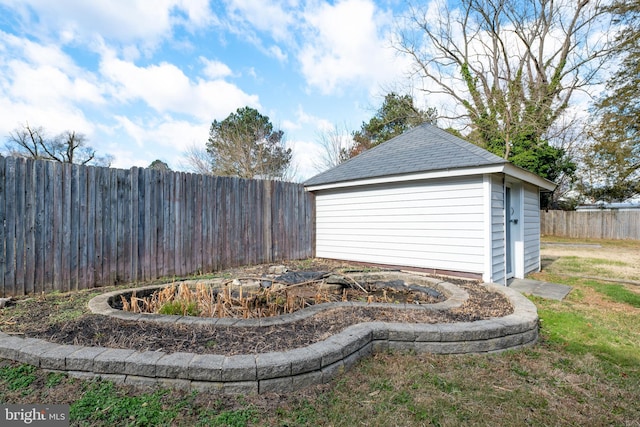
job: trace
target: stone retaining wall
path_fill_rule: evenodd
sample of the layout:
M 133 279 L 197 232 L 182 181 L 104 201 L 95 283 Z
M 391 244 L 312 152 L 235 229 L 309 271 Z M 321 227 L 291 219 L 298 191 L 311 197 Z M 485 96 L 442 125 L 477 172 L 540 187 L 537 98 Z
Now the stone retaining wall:
M 137 385 L 149 385 L 242 394 L 292 391 L 316 384 L 326 383 L 350 368 L 360 359 L 381 351 L 394 350 L 450 354 L 495 352 L 534 344 L 538 337 L 538 318 L 535 305 L 516 291 L 497 285 L 486 285 L 506 296 L 514 306 L 514 313 L 505 317 L 473 322 L 438 324 L 404 324 L 381 322 L 371 322 L 353 325 L 325 340 L 306 347 L 288 351 L 246 355 L 226 356 L 210 354 L 175 353 L 168 354 L 158 351 L 141 352 L 130 350 L 55 344 L 38 339 L 18 337 L 0 333 L 0 357 L 34 365 L 44 369 L 67 372 L 72 376 L 83 378 L 100 377 L 116 382 Z

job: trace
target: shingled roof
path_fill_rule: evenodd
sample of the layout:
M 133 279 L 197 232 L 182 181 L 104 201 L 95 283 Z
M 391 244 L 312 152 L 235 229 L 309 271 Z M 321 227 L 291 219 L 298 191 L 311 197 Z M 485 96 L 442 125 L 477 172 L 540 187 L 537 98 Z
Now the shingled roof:
M 505 164 L 506 160 L 437 127 L 429 124 L 423 124 L 375 147 L 331 169 L 312 177 L 303 184 L 307 186 L 315 186 L 364 179 L 406 174 Z

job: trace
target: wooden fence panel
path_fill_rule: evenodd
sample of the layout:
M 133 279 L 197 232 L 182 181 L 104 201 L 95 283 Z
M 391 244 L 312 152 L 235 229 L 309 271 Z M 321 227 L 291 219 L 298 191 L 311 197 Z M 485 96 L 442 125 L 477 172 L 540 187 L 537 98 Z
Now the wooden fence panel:
M 25 238 L 26 234 L 25 231 L 26 221 L 24 221 L 25 203 L 25 162 L 17 162 L 15 170 L 16 171 L 15 188 L 15 212 L 21 215 L 21 217 L 16 216 L 14 221 L 15 227 L 15 292 L 22 293 L 25 291 Z
M 314 255 L 314 197 L 298 184 L 224 177 L 204 176 L 178 172 L 166 172 L 137 168 L 122 170 L 2 157 L 0 161 L 0 296 L 93 288 L 125 282 L 141 282 L 161 277 L 214 271 L 235 266 L 308 257 Z
M 640 240 L 640 211 L 632 210 L 599 210 L 597 211 L 541 211 L 541 234 L 561 237 L 602 239 L 623 239 Z
M 16 182 L 16 163 L 15 159 L 7 159 L 5 183 L 5 204 L 7 211 L 6 217 L 4 222 L 5 226 L 5 264 L 4 287 L 5 293 L 11 295 L 17 293 L 15 277 L 15 225 L 17 212 L 16 207 L 15 180 Z
M 5 181 L 6 179 L 6 161 L 0 161 L 0 195 L 5 196 L 0 199 L 0 292 L 3 296 L 5 293 L 5 273 L 8 267 L 7 265 L 8 261 L 6 254 L 6 246 L 9 240 L 5 228 L 8 215 L 6 203 L 7 193 L 7 189 Z
M 77 182 L 78 217 L 77 224 L 78 265 L 77 282 L 75 289 L 83 289 L 87 287 L 88 283 L 88 225 L 88 220 L 89 210 L 88 206 L 89 200 L 88 188 L 89 168 L 80 167 L 76 167 L 78 184 Z

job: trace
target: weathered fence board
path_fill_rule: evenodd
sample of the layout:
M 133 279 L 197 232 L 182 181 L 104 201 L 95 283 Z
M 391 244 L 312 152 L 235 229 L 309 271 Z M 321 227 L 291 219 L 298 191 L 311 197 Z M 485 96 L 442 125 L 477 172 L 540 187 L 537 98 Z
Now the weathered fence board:
M 562 237 L 604 239 L 621 239 L 640 240 L 640 211 L 634 210 L 600 210 L 596 211 L 541 211 L 541 234 Z
M 201 175 L 136 168 L 123 170 L 0 157 L 0 296 L 85 289 L 127 282 L 140 282 L 162 277 L 214 271 L 234 266 L 314 256 L 314 196 L 306 192 L 300 184 Z

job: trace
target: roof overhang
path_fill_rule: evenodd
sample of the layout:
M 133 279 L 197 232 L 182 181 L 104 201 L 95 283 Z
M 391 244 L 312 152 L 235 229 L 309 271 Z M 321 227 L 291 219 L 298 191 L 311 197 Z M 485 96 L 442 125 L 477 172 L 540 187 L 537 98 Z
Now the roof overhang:
M 326 190 L 382 184 L 405 182 L 445 178 L 488 174 L 497 173 L 502 173 L 537 186 L 546 191 L 552 191 L 556 188 L 556 184 L 533 173 L 509 163 L 501 163 L 503 164 L 490 165 L 468 168 L 446 169 L 408 174 L 394 175 L 322 184 L 305 186 L 306 190 L 312 192 Z

